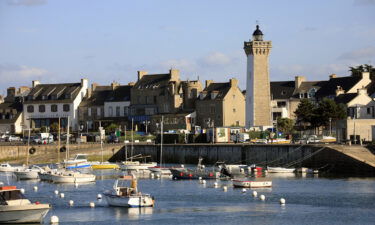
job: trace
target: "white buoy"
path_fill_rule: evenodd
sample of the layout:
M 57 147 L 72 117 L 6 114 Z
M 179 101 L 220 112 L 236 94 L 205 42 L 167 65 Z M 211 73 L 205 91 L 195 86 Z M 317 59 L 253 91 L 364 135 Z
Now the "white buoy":
M 60 193 L 60 198 L 64 198 L 65 197 L 64 193 Z
M 197 178 L 200 180 L 202 180 L 202 177 Z
M 60 191 L 56 190 L 54 191 L 55 195 L 58 195 L 60 193 L 58 192 Z
M 283 205 L 285 205 L 286 202 L 284 198 L 281 198 L 280 200 L 280 204 Z
M 39 187 L 35 186 L 33 187 L 34 191 L 37 191 L 39 189 L 37 188 Z
M 202 184 L 206 184 L 206 180 L 202 180 Z
M 21 188 L 20 191 L 23 195 L 25 193 L 25 189 Z
M 242 193 L 246 193 L 247 190 L 245 189 L 247 188 L 243 188 L 242 191 Z
M 78 183 L 74 183 L 74 185 L 77 189 L 78 185 L 79 187 Z
M 201 165 L 201 168 L 204 169 L 205 167 L 205 165 Z
M 218 183 L 216 181 L 214 184 L 215 189 L 216 188 L 218 187 Z
M 223 186 L 223 191 L 226 192 L 227 190 L 227 186 Z
M 184 164 L 181 164 L 181 168 L 184 168 Z
M 97 199 L 102 199 L 102 195 L 100 194 L 98 194 L 97 197 Z
M 156 178 L 155 177 L 155 174 L 154 173 L 150 173 L 151 180 L 152 179 Z
M 156 174 L 156 177 L 159 178 L 160 178 L 160 174 Z
M 265 196 L 264 195 L 260 195 L 260 200 L 265 201 Z
M 53 215 L 52 217 L 51 215 L 50 222 L 52 224 L 54 224 L 59 223 L 59 218 L 57 216 Z
M 89 205 L 92 209 L 93 208 L 95 207 L 95 203 L 94 202 L 90 202 Z
M 73 206 L 74 205 L 74 201 L 73 200 L 69 200 L 69 206 Z
M 257 197 L 257 191 L 253 191 L 252 194 L 253 197 Z
M 244 169 L 242 168 L 240 168 L 240 173 L 244 173 Z

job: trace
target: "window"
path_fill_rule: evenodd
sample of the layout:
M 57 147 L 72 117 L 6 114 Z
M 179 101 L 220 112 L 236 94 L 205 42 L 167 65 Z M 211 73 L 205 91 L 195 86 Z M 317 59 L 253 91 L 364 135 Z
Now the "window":
M 111 105 L 109 108 L 109 116 L 112 117 L 113 115 L 113 109 Z
M 273 112 L 273 120 L 277 120 L 277 118 L 281 117 L 281 115 L 282 117 L 281 112 Z
M 116 108 L 116 117 L 120 117 L 120 108 L 118 105 Z
M 64 104 L 63 107 L 63 111 L 65 112 L 69 112 L 70 110 L 70 105 L 68 104 Z
M 88 108 L 88 116 L 91 116 L 92 110 L 91 108 Z
M 98 108 L 97 111 L 97 116 L 101 116 L 101 108 Z
M 45 105 L 39 105 L 39 112 L 40 112 L 44 113 L 45 111 Z
M 277 107 L 280 108 L 286 107 L 286 102 L 284 101 L 280 101 L 278 102 L 277 103 Z
M 235 107 L 234 109 L 233 107 L 233 113 L 237 112 L 236 111 Z
M 51 105 L 51 112 L 57 112 L 58 110 L 58 106 L 56 105 Z
M 367 109 L 367 114 L 371 114 L 371 108 L 369 106 Z
M 123 110 L 124 110 L 124 116 L 127 116 L 128 114 L 128 107 L 125 106 Z
M 28 106 L 27 107 L 27 112 L 32 113 L 34 112 L 34 106 L 30 105 Z

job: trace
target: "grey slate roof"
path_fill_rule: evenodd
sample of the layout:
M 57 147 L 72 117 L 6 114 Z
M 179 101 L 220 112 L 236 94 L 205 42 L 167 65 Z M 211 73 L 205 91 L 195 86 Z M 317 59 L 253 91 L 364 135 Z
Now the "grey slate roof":
M 94 91 L 92 91 L 91 96 L 88 98 L 84 98 L 80 104 L 80 106 L 84 106 L 88 107 L 93 106 L 103 106 L 104 104 L 104 102 L 107 97 L 112 91 L 112 87 L 110 86 L 96 86 Z
M 287 99 L 293 96 L 293 94 L 295 87 L 295 82 L 293 81 L 273 81 L 275 82 L 270 82 L 271 94 L 271 98 L 274 99 Z
M 131 93 L 131 89 L 133 86 L 128 85 L 125 85 L 121 86 L 117 86 L 114 91 L 111 91 L 107 96 L 105 100 L 107 102 L 113 102 L 126 101 L 130 101 Z
M 215 99 L 224 99 L 224 98 L 229 90 L 230 90 L 231 86 L 230 87 L 230 82 L 225 82 L 223 83 L 212 83 L 207 86 L 203 91 L 204 92 L 208 93 L 207 94 L 202 100 L 207 100 L 211 99 L 211 93 L 213 92 L 217 92 Z
M 335 97 L 334 101 L 337 103 L 341 103 L 346 104 L 348 103 L 358 95 L 357 93 L 347 93 L 345 94 L 340 94 L 340 95 Z
M 362 79 L 363 78 L 359 77 L 347 76 L 348 77 L 343 77 L 329 78 L 331 79 L 325 83 L 327 84 L 324 85 L 317 91 L 316 96 L 319 98 L 323 98 L 329 96 L 335 95 L 336 94 L 337 86 L 340 86 L 346 92 Z
M 151 75 L 144 75 L 139 81 L 138 80 L 134 86 L 135 89 L 143 89 L 147 88 L 148 89 L 159 88 L 167 85 L 171 77 L 170 78 L 170 74 L 155 74 Z
M 64 83 L 60 84 L 40 84 L 33 88 L 32 89 L 28 95 L 26 99 L 26 103 L 39 102 L 72 102 L 78 94 L 81 88 L 81 83 Z M 42 95 L 47 97 L 47 99 L 42 99 Z M 66 98 L 66 95 L 70 95 L 70 98 Z M 53 100 L 53 96 L 57 98 Z

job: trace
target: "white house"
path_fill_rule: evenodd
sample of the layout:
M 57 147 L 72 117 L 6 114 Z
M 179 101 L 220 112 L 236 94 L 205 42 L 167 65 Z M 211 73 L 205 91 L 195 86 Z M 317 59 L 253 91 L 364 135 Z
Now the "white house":
M 80 83 L 45 84 L 42 84 L 38 81 L 32 81 L 32 89 L 26 98 L 23 106 L 24 118 L 24 124 L 26 128 L 40 128 L 43 126 L 49 127 L 52 123 L 58 123 L 59 118 L 61 118 L 61 127 L 66 127 L 68 118 L 69 116 L 70 126 L 74 132 L 79 129 L 78 116 L 78 107 L 87 92 L 88 84 L 88 79 L 81 79 Z

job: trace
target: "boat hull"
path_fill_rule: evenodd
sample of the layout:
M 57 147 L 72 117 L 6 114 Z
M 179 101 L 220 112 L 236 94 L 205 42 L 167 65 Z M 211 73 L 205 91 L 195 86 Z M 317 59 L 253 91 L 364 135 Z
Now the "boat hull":
M 294 168 L 290 168 L 276 167 L 267 167 L 267 171 L 270 173 L 294 173 L 295 171 L 295 169 Z
M 0 223 L 41 223 L 44 217 L 48 212 L 50 208 L 51 207 L 47 204 L 42 204 L 36 205 L 32 204 L 34 205 L 20 206 L 5 206 L 7 207 L 0 206 Z
M 119 165 L 115 164 L 92 164 L 91 167 L 93 169 L 119 169 Z
M 14 174 L 16 175 L 17 179 L 23 180 L 26 179 L 39 179 L 38 172 L 39 171 L 15 171 Z
M 272 187 L 272 181 L 268 181 L 244 180 L 233 180 L 233 185 L 234 187 L 249 188 L 267 188 Z
M 199 171 L 184 169 L 170 169 L 171 173 L 172 173 L 173 179 L 200 179 L 198 178 L 207 179 L 216 179 L 219 177 L 220 173 L 221 172 L 205 171 Z
M 108 205 L 112 206 L 123 207 L 153 207 L 154 203 L 154 201 L 151 196 L 146 195 L 132 196 L 127 197 L 123 196 L 119 196 L 106 193 L 104 193 L 105 198 L 108 204 Z
M 155 163 L 141 163 L 137 165 L 131 164 L 129 165 L 125 164 L 121 165 L 121 169 L 124 170 L 147 170 L 150 168 L 148 167 L 153 167 L 157 166 L 157 165 L 156 161 Z
M 84 183 L 95 182 L 95 180 L 96 176 L 94 175 L 76 176 L 62 175 L 51 175 L 52 181 L 52 182 L 57 183 Z

